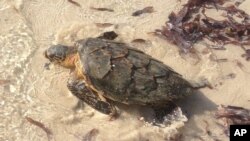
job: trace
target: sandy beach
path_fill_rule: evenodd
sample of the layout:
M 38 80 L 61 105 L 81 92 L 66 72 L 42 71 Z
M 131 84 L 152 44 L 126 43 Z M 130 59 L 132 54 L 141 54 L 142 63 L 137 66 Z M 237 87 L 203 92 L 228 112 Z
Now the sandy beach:
M 149 33 L 161 28 L 168 19 L 168 15 L 173 11 L 178 12 L 187 1 L 183 0 L 104 0 L 100 1 L 86 0 L 75 0 L 79 5 L 63 0 L 0 0 L 0 6 L 0 77 L 0 141 L 42 141 L 46 140 L 57 141 L 78 141 L 82 140 L 111 141 L 161 141 L 170 140 L 197 141 L 212 141 L 216 140 L 227 141 L 229 137 L 224 133 L 223 122 L 215 118 L 215 112 L 219 105 L 229 105 L 238 106 L 250 109 L 250 69 L 249 62 L 241 56 L 245 52 L 237 45 L 225 45 L 226 50 L 215 50 L 209 49 L 201 43 L 195 44 L 194 48 L 198 51 L 198 58 L 188 54 L 180 55 L 178 47 L 165 40 Z M 172 119 L 170 124 L 161 127 L 155 126 L 150 123 L 154 117 L 152 109 L 134 106 L 117 105 L 121 116 L 113 121 L 109 121 L 109 117 L 96 111 L 85 104 L 76 110 L 78 99 L 71 94 L 66 86 L 70 71 L 57 66 L 51 65 L 49 70 L 44 69 L 44 64 L 48 62 L 42 53 L 50 46 L 56 44 L 73 45 L 77 40 L 92 37 L 96 37 L 107 31 L 115 31 L 118 35 L 116 41 L 124 42 L 146 53 L 168 65 L 183 76 L 186 80 L 197 82 L 205 78 L 214 89 L 206 88 L 199 89 L 196 93 L 176 102 L 181 108 Z M 154 12 L 135 17 L 130 15 L 135 11 L 148 6 L 154 6 Z M 31 118 L 42 123 L 51 134 L 47 134 L 42 129 L 28 121 L 27 117 Z M 246 0 L 238 7 L 250 14 L 250 1 Z M 113 9 L 115 12 L 99 11 L 95 10 L 90 7 L 103 7 Z M 130 42 L 138 38 L 146 40 L 145 44 Z M 106 27 L 101 27 L 96 23 L 113 23 Z M 222 59 L 226 58 L 227 62 L 218 62 L 210 58 Z M 215 16 L 211 11 L 208 15 Z

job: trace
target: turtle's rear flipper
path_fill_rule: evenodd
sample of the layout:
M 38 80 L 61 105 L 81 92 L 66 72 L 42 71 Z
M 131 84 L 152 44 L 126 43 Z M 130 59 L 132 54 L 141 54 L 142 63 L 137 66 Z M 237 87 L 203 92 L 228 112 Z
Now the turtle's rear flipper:
M 155 125 L 162 124 L 164 122 L 165 118 L 168 114 L 172 113 L 173 111 L 177 106 L 177 105 L 171 102 L 170 102 L 164 106 L 158 107 L 159 106 L 154 106 L 152 107 L 155 113 L 156 122 Z
M 211 83 L 205 78 L 201 78 L 201 79 L 196 82 L 197 81 L 189 81 L 191 85 L 194 89 L 198 89 L 207 87 L 211 89 L 213 89 L 213 87 Z
M 85 86 L 85 82 L 84 84 L 83 80 L 69 80 L 67 86 L 71 93 L 77 97 L 82 100 L 90 106 L 100 112 L 104 114 L 114 115 L 116 112 L 115 108 L 109 103 L 105 101 L 101 100 L 95 92 L 89 88 Z

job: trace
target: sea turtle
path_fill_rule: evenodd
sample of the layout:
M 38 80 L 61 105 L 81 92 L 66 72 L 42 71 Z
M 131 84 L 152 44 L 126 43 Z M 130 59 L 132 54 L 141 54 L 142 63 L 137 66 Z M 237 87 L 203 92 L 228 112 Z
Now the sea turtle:
M 192 93 L 193 89 L 192 85 L 179 74 L 172 69 L 161 62 L 148 55 L 141 51 L 131 47 L 124 43 L 98 38 L 86 38 L 88 39 L 79 40 L 74 47 L 65 46 L 60 44 L 49 47 L 45 52 L 45 57 L 53 63 L 73 70 L 72 76 L 68 81 L 67 86 L 71 93 L 98 111 L 107 114 L 114 115 L 116 114 L 116 110 L 114 106 L 113 101 L 129 105 L 141 105 L 150 106 L 156 109 L 164 108 L 169 103 L 175 100 Z

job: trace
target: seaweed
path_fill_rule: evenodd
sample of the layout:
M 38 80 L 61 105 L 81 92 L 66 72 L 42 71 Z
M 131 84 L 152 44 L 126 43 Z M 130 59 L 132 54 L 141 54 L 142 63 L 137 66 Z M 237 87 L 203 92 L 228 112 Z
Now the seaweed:
M 102 8 L 90 7 L 90 9 L 97 10 L 97 11 L 101 11 L 114 12 L 114 10 L 112 9 L 106 8 Z
M 99 38 L 103 39 L 114 40 L 117 36 L 118 38 L 118 34 L 113 31 L 107 31 L 109 32 L 104 32 L 103 34 L 98 37 Z
M 95 129 L 90 130 L 83 138 L 82 141 L 94 141 L 95 139 L 95 138 L 99 132 L 99 130 L 94 128 Z
M 95 141 L 96 139 L 97 134 L 98 136 L 99 130 L 95 128 L 92 129 L 86 133 L 87 134 L 82 135 L 79 133 L 74 133 L 66 131 L 68 132 L 67 133 L 71 134 L 69 135 L 73 135 L 73 136 L 81 141 Z
M 242 4 L 242 2 L 246 1 L 244 0 L 237 0 L 235 3 L 236 6 L 238 6 Z
M 236 4 L 223 7 L 223 4 L 230 0 L 189 0 L 177 14 L 173 12 L 169 15 L 168 20 L 165 25 L 161 29 L 157 29 L 154 31 L 165 37 L 165 39 L 178 46 L 180 50 L 186 53 L 192 49 L 194 44 L 205 39 L 207 39 L 213 43 L 208 45 L 211 49 L 223 50 L 227 49 L 224 46 L 228 44 L 233 44 L 241 46 L 250 45 L 250 16 L 245 12 L 237 7 L 242 1 L 234 3 Z M 206 15 L 206 9 L 215 9 L 226 13 L 223 20 L 217 20 L 213 18 Z M 246 53 L 242 56 L 249 60 L 250 60 L 250 51 L 245 49 Z M 235 17 L 239 18 L 240 20 L 236 20 Z
M 115 24 L 109 23 L 96 23 L 94 24 L 98 27 L 104 28 L 109 27 Z
M 219 63 L 224 62 L 228 62 L 228 59 L 226 58 L 223 58 L 219 59 L 213 60 Z
M 146 7 L 140 10 L 138 10 L 132 13 L 132 16 L 140 16 L 141 14 L 148 13 L 153 13 L 154 12 L 154 8 L 151 6 L 147 6 L 149 7 Z
M 29 117 L 25 117 L 26 120 L 30 123 L 40 128 L 46 133 L 48 140 L 51 140 L 52 139 L 52 135 L 53 135 L 52 131 L 48 128 L 42 123 L 33 119 Z
M 224 123 L 225 131 L 228 135 L 229 132 L 228 131 L 229 126 L 235 124 L 245 125 L 250 124 L 250 109 L 246 109 L 242 107 L 232 106 L 228 105 L 230 106 L 220 105 L 215 115 L 217 119 L 223 119 Z
M 205 132 L 210 136 L 211 135 L 211 131 L 209 129 L 209 124 L 207 120 L 203 120 L 203 121 L 205 124 Z
M 72 0 L 69 0 L 67 1 L 74 5 L 80 7 L 82 6 L 78 3 Z
M 242 54 L 242 57 L 245 57 L 247 61 L 250 61 L 250 49 L 246 49 L 245 52 L 245 54 Z
M 236 74 L 234 73 L 230 73 L 226 75 L 225 78 L 228 79 L 232 79 L 236 78 Z
M 146 43 L 146 40 L 145 39 L 137 38 L 139 39 L 135 39 L 130 42 L 134 43 Z
M 243 71 L 247 73 L 250 73 L 250 72 L 247 71 L 245 67 L 242 63 L 242 62 L 239 61 L 239 60 L 235 60 L 232 62 L 236 63 L 237 67 L 238 67 Z

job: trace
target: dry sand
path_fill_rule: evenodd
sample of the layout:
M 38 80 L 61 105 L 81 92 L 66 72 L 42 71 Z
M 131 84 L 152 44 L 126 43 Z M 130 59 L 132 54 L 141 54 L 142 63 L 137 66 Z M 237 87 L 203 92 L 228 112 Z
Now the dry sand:
M 29 140 L 38 141 L 48 140 L 44 131 L 28 122 L 25 118 L 27 116 L 43 123 L 53 133 L 49 139 L 59 141 L 79 141 L 92 129 L 99 129 L 95 140 L 102 141 L 120 140 L 125 141 L 156 141 L 167 140 L 178 133 L 182 135 L 182 140 L 186 141 L 207 140 L 228 140 L 218 120 L 214 118 L 214 113 L 219 104 L 241 106 L 250 109 L 250 97 L 249 93 L 250 81 L 250 65 L 240 55 L 244 53 L 239 47 L 231 45 L 226 46 L 227 50 L 223 51 L 208 50 L 206 55 L 199 53 L 200 61 L 191 55 L 180 56 L 177 47 L 160 38 L 147 34 L 164 25 L 171 11 L 178 11 L 186 1 L 170 0 L 104 0 L 100 2 L 91 0 L 75 0 L 82 6 L 79 7 L 70 3 L 66 0 L 0 0 L 0 60 L 0 80 L 10 80 L 9 82 L 3 81 L 0 85 L 0 141 L 25 141 Z M 43 51 L 51 45 L 58 43 L 72 45 L 76 40 L 88 37 L 95 37 L 105 31 L 115 30 L 119 35 L 117 40 L 128 43 L 162 61 L 191 81 L 198 81 L 204 78 L 210 82 L 214 89 L 205 88 L 179 102 L 183 112 L 187 115 L 188 123 L 181 113 L 168 127 L 157 127 L 139 119 L 143 115 L 151 119 L 153 114 L 150 109 L 138 107 L 129 107 L 118 105 L 121 112 L 121 117 L 114 121 L 108 121 L 109 118 L 85 105 L 79 110 L 73 110 L 78 100 L 66 89 L 66 82 L 69 75 L 69 71 L 53 65 L 50 70 L 45 70 L 43 67 L 47 60 L 43 56 Z M 147 6 L 155 7 L 155 12 L 132 18 L 131 13 Z M 90 6 L 112 8 L 116 12 L 101 12 L 90 9 Z M 130 43 L 133 39 L 142 38 L 149 41 L 144 45 Z M 113 23 L 113 26 L 106 28 L 97 27 L 94 23 L 104 23 L 102 22 Z M 239 7 L 250 13 L 250 1 L 246 1 Z M 211 58 L 228 58 L 228 62 L 219 63 L 210 59 Z M 207 48 L 201 44 L 194 46 L 200 51 Z M 237 76 L 232 79 L 226 76 L 232 72 Z M 237 62 L 241 62 L 245 68 L 238 67 Z M 211 133 L 207 134 L 207 128 Z

